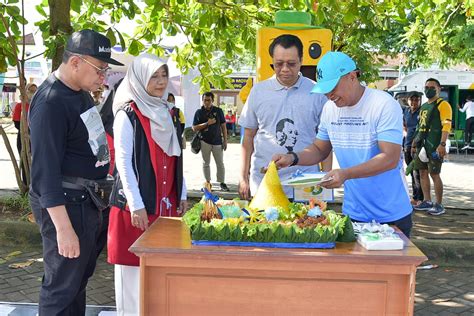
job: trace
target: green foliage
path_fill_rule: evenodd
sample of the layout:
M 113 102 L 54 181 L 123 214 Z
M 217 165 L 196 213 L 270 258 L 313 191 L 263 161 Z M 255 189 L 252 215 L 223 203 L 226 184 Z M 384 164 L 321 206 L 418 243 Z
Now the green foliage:
M 7 211 L 11 213 L 15 213 L 19 215 L 24 215 L 30 212 L 30 208 L 29 199 L 27 194 L 23 195 L 19 195 L 4 197 L 0 198 L 0 204 L 2 207 L 4 212 Z
M 172 57 L 184 74 L 196 67 L 202 75 L 195 80 L 205 91 L 212 85 L 219 88 L 229 87 L 229 81 L 224 77 L 243 64 L 255 65 L 256 30 L 260 27 L 273 25 L 274 13 L 282 8 L 310 12 L 313 16 L 313 24 L 331 29 L 334 35 L 333 48 L 347 53 L 355 58 L 363 75 L 362 79 L 368 82 L 378 79 L 378 68 L 385 63 L 384 57 L 393 57 L 400 53 L 404 54 L 407 68 L 438 63 L 445 67 L 462 62 L 474 67 L 474 24 L 472 16 L 474 5 L 473 0 L 395 0 L 379 1 L 367 0 L 349 1 L 319 0 L 317 13 L 313 11 L 314 0 L 261 0 L 257 1 L 203 0 L 147 0 L 141 3 L 130 0 L 71 0 L 71 16 L 73 30 L 92 28 L 107 35 L 113 43 L 118 43 L 131 54 L 136 55 L 144 50 L 161 55 L 166 53 L 160 45 L 164 37 L 180 34 L 186 39 L 186 43 L 175 48 Z M 48 49 L 45 55 L 52 57 L 59 46 L 63 46 L 69 34 L 50 35 L 49 14 L 64 14 L 64 12 L 49 12 L 48 1 L 44 0 L 36 9 L 44 18 L 38 24 Z M 0 5 L 0 11 L 13 35 L 18 39 L 23 21 L 13 0 Z M 15 57 L 9 48 L 3 22 L 0 26 L 0 72 L 6 69 L 7 61 L 15 65 Z M 117 23 L 125 18 L 136 21 L 138 27 L 123 32 L 117 31 Z
M 453 64 L 461 63 L 465 63 L 472 67 L 474 64 L 474 43 L 473 39 L 474 31 L 474 20 L 471 15 L 474 10 L 474 2 L 469 0 L 465 1 L 451 0 L 433 0 L 429 1 L 421 0 L 411 2 L 411 11 L 407 19 L 409 23 L 405 23 L 404 32 L 400 37 L 400 44 L 407 56 L 407 64 L 408 68 L 413 68 L 421 65 L 425 66 L 435 62 L 446 68 Z
M 9 65 L 16 66 L 19 58 L 16 54 L 18 50 L 17 43 L 21 42 L 21 30 L 23 25 L 28 23 L 21 14 L 21 12 L 17 4 L 18 1 L 10 0 L 0 4 L 0 73 L 6 72 Z M 13 44 L 16 47 L 12 47 Z
M 356 241 L 355 233 L 353 227 L 352 223 L 349 217 L 345 216 L 342 220 L 344 220 L 343 232 L 342 233 L 338 235 L 337 240 L 339 242 L 352 242 Z
M 236 241 L 249 242 L 278 242 L 301 243 L 325 243 L 339 241 L 351 242 L 355 240 L 351 220 L 346 216 L 342 216 L 332 211 L 326 211 L 324 214 L 330 223 L 330 226 L 318 225 L 314 228 L 300 228 L 295 224 L 282 224 L 276 221 L 255 223 L 251 222 L 241 222 L 235 219 L 229 220 L 213 219 L 211 222 L 201 221 L 201 215 L 203 208 L 203 203 L 196 203 L 183 217 L 184 223 L 190 228 L 192 240 Z M 280 219 L 289 221 L 304 215 L 306 211 L 306 207 L 300 203 L 291 203 L 289 210 L 280 209 Z

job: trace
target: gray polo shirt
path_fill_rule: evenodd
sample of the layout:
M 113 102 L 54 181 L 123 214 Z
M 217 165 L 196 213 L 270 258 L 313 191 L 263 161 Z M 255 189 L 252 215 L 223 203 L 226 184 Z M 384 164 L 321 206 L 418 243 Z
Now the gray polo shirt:
M 313 81 L 301 75 L 298 81 L 290 88 L 283 86 L 273 77 L 264 81 L 257 83 L 252 89 L 240 116 L 239 123 L 242 127 L 250 129 L 258 129 L 254 141 L 254 151 L 251 158 L 250 177 L 251 194 L 255 195 L 258 186 L 263 178 L 260 169 L 267 166 L 271 159 L 272 155 L 279 153 L 286 153 L 290 151 L 299 152 L 313 142 L 316 138 L 319 121 L 323 106 L 328 99 L 322 94 L 311 94 L 310 92 L 314 85 Z M 316 172 L 320 169 L 316 166 L 295 166 L 279 170 L 279 176 L 282 181 L 288 179 L 298 169 L 304 172 Z M 287 197 L 292 197 L 293 193 L 290 187 L 284 187 Z

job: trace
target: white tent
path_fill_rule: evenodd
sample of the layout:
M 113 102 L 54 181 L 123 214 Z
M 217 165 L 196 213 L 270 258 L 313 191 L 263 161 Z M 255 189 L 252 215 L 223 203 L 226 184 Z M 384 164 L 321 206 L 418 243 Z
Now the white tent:
M 169 92 L 175 95 L 176 105 L 184 113 L 186 121 L 186 127 L 191 126 L 193 121 L 195 111 L 200 107 L 200 103 L 199 86 L 193 83 L 192 80 L 200 74 L 196 71 L 191 71 L 186 75 L 182 75 L 177 67 L 176 62 L 169 57 L 168 64 L 170 75 L 168 90 Z M 129 66 L 132 62 L 135 56 L 122 52 L 121 47 L 117 46 L 112 49 L 112 57 L 125 65 L 123 66 L 110 65 L 111 69 L 106 80 L 108 85 L 112 86 L 125 76 L 125 74 Z

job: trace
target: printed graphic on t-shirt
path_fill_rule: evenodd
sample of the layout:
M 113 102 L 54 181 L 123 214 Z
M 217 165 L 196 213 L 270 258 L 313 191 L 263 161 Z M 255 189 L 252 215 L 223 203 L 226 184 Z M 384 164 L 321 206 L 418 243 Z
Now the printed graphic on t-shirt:
M 98 112 L 96 107 L 93 107 L 88 110 L 80 115 L 82 120 L 84 123 L 88 132 L 89 137 L 88 142 L 94 155 L 97 157 L 97 161 L 94 167 L 99 167 L 105 165 L 109 163 L 110 157 L 107 142 L 105 130 L 102 123 L 100 115 Z
M 376 142 L 375 134 L 371 133 L 370 129 L 369 122 L 360 116 L 341 116 L 330 122 L 332 127 L 329 131 L 332 146 L 335 148 L 348 148 L 367 149 L 374 146 Z
M 293 151 L 298 139 L 299 134 L 294 121 L 288 118 L 284 118 L 279 121 L 276 126 L 276 132 L 275 134 L 277 143 L 281 146 L 286 148 L 288 152 L 289 151 Z
M 419 119 L 419 123 L 420 127 L 422 127 L 424 128 L 427 124 L 428 110 L 424 110 L 420 112 Z

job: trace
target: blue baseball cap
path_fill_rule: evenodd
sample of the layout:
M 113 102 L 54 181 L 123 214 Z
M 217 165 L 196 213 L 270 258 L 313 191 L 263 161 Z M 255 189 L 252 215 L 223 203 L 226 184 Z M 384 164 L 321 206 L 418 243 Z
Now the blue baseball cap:
M 317 66 L 317 70 L 316 75 L 317 82 L 310 93 L 318 93 L 325 94 L 331 92 L 335 88 L 339 81 L 341 77 L 357 69 L 355 62 L 347 55 L 341 52 L 336 52 L 330 51 L 325 54 L 320 60 Z

